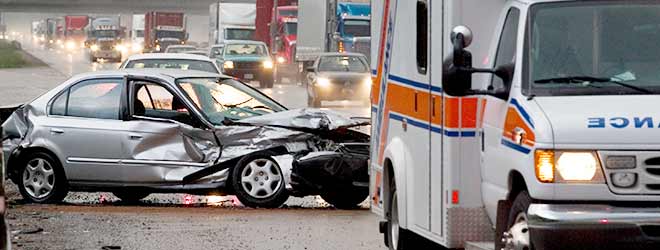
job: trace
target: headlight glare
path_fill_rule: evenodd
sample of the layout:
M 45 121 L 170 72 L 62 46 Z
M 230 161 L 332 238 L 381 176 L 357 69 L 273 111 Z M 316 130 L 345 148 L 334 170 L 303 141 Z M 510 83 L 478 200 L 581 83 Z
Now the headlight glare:
M 234 67 L 234 62 L 232 61 L 225 61 L 223 64 L 223 68 L 226 69 L 233 69 Z
M 562 180 L 569 181 L 590 181 L 594 180 L 599 169 L 600 165 L 594 153 L 588 152 L 564 152 L 559 154 L 557 160 L 556 169 Z
M 317 85 L 321 87 L 328 87 L 330 84 L 330 80 L 326 78 L 318 78 L 316 82 Z
M 264 61 L 263 63 L 263 67 L 266 69 L 272 69 L 273 67 L 274 66 L 272 61 L 268 60 L 269 61 Z
M 91 51 L 98 51 L 99 49 L 98 45 L 94 44 L 95 45 L 91 45 L 90 48 Z

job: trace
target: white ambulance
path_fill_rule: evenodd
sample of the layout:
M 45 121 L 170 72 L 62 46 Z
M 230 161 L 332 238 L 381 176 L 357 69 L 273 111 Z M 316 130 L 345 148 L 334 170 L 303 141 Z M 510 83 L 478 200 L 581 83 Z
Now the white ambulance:
M 475 242 L 486 241 L 488 249 L 660 249 L 660 0 L 589 0 L 575 1 L 539 0 L 372 0 L 372 17 L 372 118 L 371 193 L 372 210 L 382 216 L 381 230 L 390 249 L 418 249 L 416 238 L 420 236 L 447 248 L 463 248 Z

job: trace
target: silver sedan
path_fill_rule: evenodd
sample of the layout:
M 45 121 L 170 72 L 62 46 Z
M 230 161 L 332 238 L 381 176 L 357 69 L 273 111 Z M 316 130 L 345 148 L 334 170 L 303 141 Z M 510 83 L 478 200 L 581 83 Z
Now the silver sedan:
M 75 77 L 31 102 L 17 109 L 4 124 L 3 144 L 9 178 L 18 185 L 23 196 L 29 202 L 45 203 L 61 201 L 69 191 L 110 191 L 124 201 L 137 201 L 152 193 L 180 192 L 197 194 L 234 193 L 244 205 L 255 207 L 280 207 L 291 194 L 305 195 L 323 193 L 328 197 L 343 197 L 336 192 L 309 188 L 320 186 L 290 183 L 294 164 L 309 173 L 305 160 L 314 168 L 320 159 L 330 162 L 357 152 L 361 157 L 369 151 L 354 149 L 355 145 L 368 145 L 369 136 L 347 129 L 365 124 L 331 112 L 316 110 L 289 110 L 255 89 L 226 76 L 196 71 L 167 70 L 151 71 L 128 71 L 84 73 Z M 295 174 L 300 183 L 308 183 L 320 170 L 316 169 L 310 174 Z M 360 172 L 366 173 L 366 157 L 358 158 L 356 165 Z M 351 176 L 337 176 L 338 180 L 355 183 Z M 326 152 L 324 158 L 314 158 L 308 154 Z M 346 205 L 346 200 L 338 200 L 338 204 Z M 344 192 L 353 187 L 339 187 Z M 365 199 L 366 195 L 352 199 Z

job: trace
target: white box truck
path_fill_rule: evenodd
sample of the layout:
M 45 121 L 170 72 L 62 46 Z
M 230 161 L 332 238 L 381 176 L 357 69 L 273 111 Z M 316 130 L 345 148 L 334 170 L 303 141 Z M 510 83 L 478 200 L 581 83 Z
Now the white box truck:
M 371 209 L 382 217 L 381 230 L 390 249 L 419 249 L 419 236 L 449 249 L 479 246 L 489 249 L 660 249 L 660 111 L 656 108 L 660 98 L 660 45 L 660 1 L 616 0 L 571 1 L 565 0 L 386 0 L 372 2 L 372 83 Z
M 227 40 L 255 40 L 255 29 L 256 7 L 256 3 L 231 3 L 217 2 L 210 5 L 209 40 L 209 44 L 220 44 Z
M 144 31 L 145 27 L 145 14 L 134 14 L 132 17 L 132 27 L 130 32 L 131 42 L 130 46 L 133 53 L 139 53 L 143 52 L 144 48 L 144 43 L 145 35 Z

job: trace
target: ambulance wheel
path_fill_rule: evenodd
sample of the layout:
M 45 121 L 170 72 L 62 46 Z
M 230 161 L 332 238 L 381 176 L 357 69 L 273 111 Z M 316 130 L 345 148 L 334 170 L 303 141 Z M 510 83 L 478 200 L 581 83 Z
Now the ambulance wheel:
M 329 192 L 320 195 L 324 200 L 338 209 L 354 209 L 358 207 L 368 196 L 369 192 L 367 188 L 361 188 L 357 189 L 349 189 L 343 190 L 336 192 Z
M 504 245 L 503 250 L 514 250 L 521 249 L 532 250 L 534 249 L 531 243 L 528 224 L 528 218 L 527 211 L 532 201 L 532 200 L 527 191 L 521 191 L 516 197 L 509 212 L 507 227 L 502 236 L 501 240 Z
M 232 187 L 241 203 L 249 207 L 273 208 L 277 208 L 281 206 L 285 203 L 289 196 L 285 186 L 284 176 L 280 167 L 274 159 L 267 153 L 256 153 L 245 157 L 240 160 L 230 175 Z
M 407 230 L 400 228 L 399 223 L 398 198 L 396 188 L 392 188 L 392 193 L 390 201 L 387 227 L 386 238 L 388 241 L 388 245 L 390 250 L 398 250 L 419 249 L 414 243 L 412 233 Z

